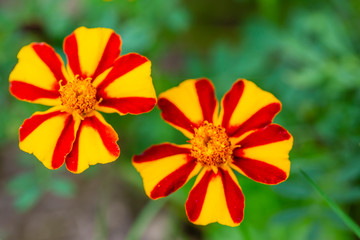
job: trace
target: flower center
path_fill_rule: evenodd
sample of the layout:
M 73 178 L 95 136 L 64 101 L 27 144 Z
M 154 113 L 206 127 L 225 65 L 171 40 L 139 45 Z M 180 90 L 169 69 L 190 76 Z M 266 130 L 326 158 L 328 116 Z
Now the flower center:
M 81 116 L 86 114 L 95 109 L 95 106 L 97 102 L 96 97 L 96 89 L 91 83 L 91 78 L 83 79 L 77 76 L 73 80 L 68 82 L 66 85 L 61 85 L 60 81 L 60 89 L 59 89 L 62 105 L 68 108 L 73 111 L 75 111 Z
M 219 126 L 215 126 L 211 123 L 204 121 L 200 127 L 196 129 L 194 129 L 195 131 L 194 137 L 190 141 L 192 146 L 191 151 L 191 156 L 197 159 L 197 162 L 201 163 L 204 166 L 219 166 L 225 163 L 231 159 L 232 151 L 231 143 L 225 131 L 225 129 Z

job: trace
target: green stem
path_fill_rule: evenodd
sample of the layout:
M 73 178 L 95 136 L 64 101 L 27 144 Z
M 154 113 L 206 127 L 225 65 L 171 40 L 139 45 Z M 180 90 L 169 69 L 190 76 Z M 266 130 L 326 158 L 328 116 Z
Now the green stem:
M 109 239 L 109 225 L 108 218 L 109 208 L 111 200 L 111 195 L 113 188 L 112 182 L 113 180 L 113 176 L 111 170 L 110 172 L 109 170 L 110 174 L 104 174 L 104 178 L 103 176 L 100 181 L 102 187 L 101 192 L 98 203 L 96 215 L 96 234 L 95 239 L 98 240 L 104 240 Z
M 138 217 L 136 219 L 126 238 L 128 240 L 136 240 L 141 239 L 142 236 L 149 224 L 161 209 L 166 202 L 165 198 L 160 200 L 150 200 L 140 213 Z
M 302 170 L 300 168 L 300 171 L 305 178 L 313 187 L 323 198 L 328 204 L 330 207 L 343 221 L 353 232 L 356 236 L 360 238 L 360 229 L 359 225 L 352 220 L 340 207 L 323 192 L 309 176 L 309 175 Z

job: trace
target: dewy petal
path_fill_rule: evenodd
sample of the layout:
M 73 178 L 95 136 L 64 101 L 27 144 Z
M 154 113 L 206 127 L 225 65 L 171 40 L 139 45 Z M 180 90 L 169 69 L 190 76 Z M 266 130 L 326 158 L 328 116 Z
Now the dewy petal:
M 231 137 L 238 137 L 251 130 L 262 128 L 270 124 L 275 116 L 281 110 L 281 102 L 270 93 L 262 90 L 252 82 L 243 79 L 237 81 L 223 98 L 221 103 L 222 105 L 220 115 L 220 122 L 223 127 L 227 129 L 227 134 Z
M 94 80 L 93 84 L 97 89 L 97 98 L 102 100 L 97 109 L 104 112 L 116 112 L 122 115 L 129 113 L 132 114 L 138 114 L 147 112 L 153 109 L 156 103 L 156 95 L 150 74 L 151 74 L 151 63 L 147 58 L 135 53 L 130 53 L 119 58 L 114 64 L 112 68 L 106 71 Z
M 59 55 L 55 52 L 53 48 L 44 43 L 33 43 L 26 46 L 21 49 L 18 54 L 18 62 L 9 77 L 10 85 L 10 91 L 17 99 L 51 106 L 60 104 L 59 94 L 58 90 L 60 86 L 59 81 L 66 85 L 66 72 L 64 64 Z
M 93 28 L 79 27 L 71 34 L 65 38 L 63 47 L 68 59 L 68 70 L 74 75 L 78 75 L 84 78 L 88 77 L 95 78 L 104 71 L 109 68 L 120 55 L 121 45 L 121 38 L 113 30 L 105 28 Z
M 116 160 L 120 154 L 120 150 L 117 144 L 118 136 L 114 130 L 98 112 L 94 112 L 94 115 L 86 117 L 85 119 L 81 121 L 77 135 L 72 150 L 66 159 L 66 166 L 68 170 L 74 173 L 81 173 L 91 165 L 94 165 L 98 163 L 108 163 Z
M 73 119 L 73 116 L 61 110 L 61 107 L 54 107 L 45 112 L 35 112 L 30 118 L 25 120 L 23 124 L 20 128 L 20 144 L 19 142 L 20 149 L 26 152 L 34 154 L 48 169 L 57 169 L 64 163 L 66 155 L 71 151 L 72 145 L 75 139 L 76 132 L 78 128 L 79 122 Z
M 232 164 L 231 164 L 234 169 L 256 181 L 267 184 L 277 184 L 287 179 L 290 170 L 289 151 L 292 149 L 293 139 L 289 132 L 280 126 L 275 124 L 272 124 L 262 129 L 256 130 L 239 142 L 240 147 L 235 149 L 233 154 L 234 158 Z
M 206 119 L 209 123 L 213 123 L 218 113 L 218 102 L 215 96 L 213 85 L 208 79 L 200 79 L 198 80 L 186 80 L 178 86 L 164 92 L 159 97 L 158 105 L 162 112 L 161 114 L 163 119 L 180 131 L 189 138 L 192 138 L 194 131 L 194 127 L 198 127 Z
M 200 171 L 201 165 L 196 163 L 194 159 L 190 157 L 190 148 L 185 146 L 180 146 L 168 143 L 156 145 L 151 147 L 141 154 L 133 157 L 133 164 L 142 177 L 143 179 L 145 191 L 148 196 L 153 199 L 164 197 L 174 192 L 184 185 L 185 183 Z
M 232 226 L 236 226 L 240 224 L 243 218 L 244 206 L 244 196 L 235 176 L 231 169 L 228 167 L 223 168 L 219 168 L 217 173 L 214 173 L 210 168 L 204 168 L 198 176 L 196 180 L 195 184 L 190 192 L 186 205 L 186 210 L 189 220 L 195 224 L 206 225 L 213 222 L 217 222 L 224 225 Z

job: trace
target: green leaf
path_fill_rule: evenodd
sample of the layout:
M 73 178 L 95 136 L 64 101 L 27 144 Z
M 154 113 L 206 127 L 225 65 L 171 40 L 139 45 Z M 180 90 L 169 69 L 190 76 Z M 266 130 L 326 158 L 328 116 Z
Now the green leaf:
M 328 204 L 330 207 L 342 220 L 353 232 L 356 236 L 360 238 L 360 227 L 332 200 L 323 192 L 309 176 L 309 175 L 302 170 L 300 168 L 300 171 L 305 178 L 313 187 L 322 197 Z
M 21 212 L 27 211 L 29 209 L 35 205 L 40 198 L 42 194 L 42 191 L 38 188 L 35 186 L 33 186 L 20 194 L 20 195 L 17 196 L 14 202 L 14 205 L 17 210 Z
M 64 197 L 69 197 L 73 196 L 75 192 L 75 188 L 74 184 L 70 180 L 61 178 L 55 178 L 52 182 L 52 183 L 49 187 L 51 191 L 59 196 Z
M 11 194 L 15 195 L 19 195 L 23 192 L 35 185 L 36 185 L 36 182 L 33 173 L 25 173 L 21 174 L 17 175 L 19 176 L 14 177 L 7 183 L 6 188 Z

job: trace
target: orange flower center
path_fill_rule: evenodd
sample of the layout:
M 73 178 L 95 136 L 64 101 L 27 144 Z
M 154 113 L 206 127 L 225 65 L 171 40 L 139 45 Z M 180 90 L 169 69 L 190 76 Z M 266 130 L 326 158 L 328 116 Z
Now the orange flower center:
M 95 109 L 95 106 L 97 102 L 96 97 L 96 89 L 91 83 L 91 78 L 82 79 L 76 75 L 74 80 L 68 82 L 66 85 L 61 85 L 60 81 L 60 89 L 59 89 L 62 105 L 68 108 L 73 111 L 75 111 L 81 116 L 86 114 Z
M 227 162 L 231 159 L 232 151 L 231 143 L 225 131 L 225 129 L 219 126 L 215 126 L 211 123 L 204 121 L 200 127 L 196 129 L 194 129 L 195 131 L 194 137 L 190 141 L 192 146 L 191 151 L 191 156 L 197 159 L 197 162 L 201 163 L 204 166 L 219 166 Z

